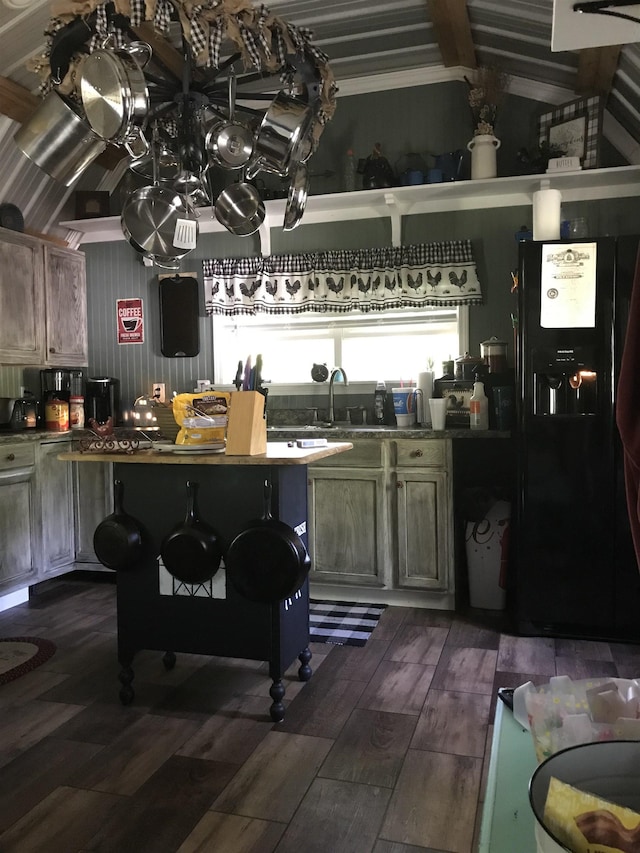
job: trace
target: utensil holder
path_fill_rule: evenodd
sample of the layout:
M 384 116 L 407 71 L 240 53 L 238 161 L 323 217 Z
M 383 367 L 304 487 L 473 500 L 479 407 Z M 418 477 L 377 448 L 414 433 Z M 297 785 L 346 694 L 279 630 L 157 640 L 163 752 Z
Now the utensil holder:
M 226 455 L 257 455 L 266 453 L 266 435 L 265 400 L 264 395 L 256 391 L 237 391 L 231 393 L 228 416 L 226 450 Z

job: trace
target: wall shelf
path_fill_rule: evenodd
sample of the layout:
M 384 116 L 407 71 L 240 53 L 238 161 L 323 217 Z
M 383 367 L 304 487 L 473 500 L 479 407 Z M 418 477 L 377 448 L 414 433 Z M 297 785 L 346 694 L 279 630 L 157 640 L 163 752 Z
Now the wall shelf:
M 375 218 L 391 218 L 393 245 L 400 245 L 402 217 L 408 215 L 531 205 L 533 192 L 540 188 L 540 181 L 549 179 L 550 187 L 561 191 L 563 201 L 569 202 L 640 196 L 640 165 L 613 168 L 508 177 L 483 180 L 471 180 L 309 196 L 301 225 Z M 108 242 L 125 239 L 120 226 L 120 217 L 113 217 L 64 221 L 59 224 L 69 230 L 68 241 L 74 248 L 83 243 Z M 285 199 L 265 201 L 266 214 L 260 233 L 262 254 L 270 254 L 270 229 L 282 227 L 286 203 Z M 201 208 L 200 233 L 229 233 L 211 215 L 210 207 Z

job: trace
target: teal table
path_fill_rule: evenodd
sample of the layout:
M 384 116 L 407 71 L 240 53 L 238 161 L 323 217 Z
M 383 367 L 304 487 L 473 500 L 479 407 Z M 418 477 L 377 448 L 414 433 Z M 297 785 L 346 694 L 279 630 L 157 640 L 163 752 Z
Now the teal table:
M 529 781 L 537 765 L 531 733 L 516 722 L 511 712 L 499 699 L 497 705 L 485 798 L 483 809 L 478 853 L 536 853 L 536 844 L 534 832 L 534 817 L 528 800 L 528 789 Z

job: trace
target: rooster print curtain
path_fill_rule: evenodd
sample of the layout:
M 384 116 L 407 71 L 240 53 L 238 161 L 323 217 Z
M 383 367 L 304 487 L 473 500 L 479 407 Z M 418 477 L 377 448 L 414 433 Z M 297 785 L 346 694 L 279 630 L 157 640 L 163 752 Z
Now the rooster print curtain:
M 344 313 L 354 310 L 367 312 L 406 307 L 476 305 L 483 301 L 470 239 L 396 247 L 330 251 L 238 259 L 208 259 L 203 261 L 206 312 L 210 314 L 230 315 L 268 313 L 292 314 L 306 312 Z

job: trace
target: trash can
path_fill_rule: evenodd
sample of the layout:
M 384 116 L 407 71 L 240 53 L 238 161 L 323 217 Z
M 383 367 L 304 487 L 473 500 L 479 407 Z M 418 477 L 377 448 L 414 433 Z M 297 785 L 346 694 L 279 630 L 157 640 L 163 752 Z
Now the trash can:
M 509 530 L 510 526 L 511 505 L 509 501 L 495 499 L 484 513 L 482 518 L 468 521 L 465 527 L 465 537 L 469 587 L 469 597 L 471 607 L 486 609 L 505 610 L 506 599 Z

